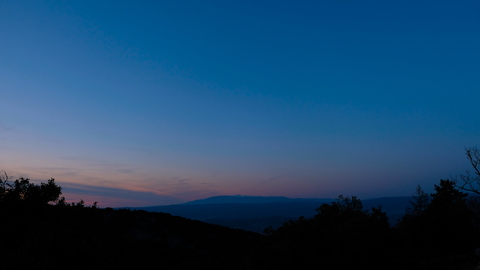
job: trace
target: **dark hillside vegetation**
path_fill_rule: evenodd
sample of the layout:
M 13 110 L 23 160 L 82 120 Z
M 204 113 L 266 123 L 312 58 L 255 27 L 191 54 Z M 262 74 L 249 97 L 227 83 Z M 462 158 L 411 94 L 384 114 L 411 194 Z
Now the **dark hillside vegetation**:
M 349 198 L 340 197 L 338 201 L 321 205 L 317 210 L 318 214 L 314 218 L 307 219 L 302 217 L 288 222 L 276 230 L 267 227 L 266 232 L 271 237 L 258 250 L 265 250 L 266 256 L 257 256 L 254 263 L 264 269 L 283 266 L 294 267 L 300 263 L 306 266 L 316 262 L 327 269 L 347 269 L 351 267 L 366 266 L 380 269 L 382 265 L 382 260 L 391 261 L 390 250 L 386 249 L 394 239 L 394 230 L 390 228 L 386 214 L 379 209 L 374 209 L 370 211 L 364 211 L 361 201 L 355 197 Z M 383 260 L 375 259 L 373 255 Z
M 251 263 L 261 269 L 269 269 L 281 267 L 290 267 L 307 266 L 316 263 L 326 269 L 433 269 L 476 269 L 478 258 L 474 251 L 480 244 L 480 233 L 478 220 L 472 210 L 477 209 L 480 205 L 466 200 L 467 194 L 456 190 L 454 182 L 447 180 L 441 180 L 439 185 L 435 185 L 435 193 L 429 195 L 425 193 L 414 197 L 411 206 L 395 228 L 389 225 L 385 212 L 380 208 L 363 209 L 363 203 L 355 197 L 350 198 L 340 196 L 336 202 L 320 205 L 314 218 L 301 218 L 284 223 L 279 229 L 268 228 L 264 231 L 270 237 L 256 248 Z
M 321 269 L 444 269 L 475 270 L 479 260 L 473 251 L 479 246 L 480 237 L 478 209 L 480 205 L 478 200 L 468 200 L 466 194 L 456 189 L 454 181 L 442 180 L 435 187 L 435 193 L 427 194 L 418 188 L 409 208 L 395 227 L 390 225 L 385 212 L 380 208 L 364 209 L 363 203 L 355 197 L 340 197 L 333 202 L 320 204 L 312 218 L 301 217 L 287 222 L 277 229 L 271 227 L 265 228 L 265 235 L 223 227 L 167 214 L 125 209 L 99 209 L 96 204 L 87 208 L 82 201 L 78 203 L 66 203 L 53 179 L 39 185 L 32 184 L 28 179 L 21 178 L 11 182 L 6 175 L 0 178 L 0 229 L 2 233 L 0 240 L 0 269 L 52 269 L 60 266 L 71 269 L 282 269 L 317 266 Z
M 15 209 L 15 213 L 10 212 L 7 217 L 10 223 L 1 225 L 2 232 L 11 232 L 2 239 L 0 269 L 10 269 L 17 266 L 19 262 L 25 266 L 43 269 L 50 268 L 60 265 L 68 265 L 70 269 L 138 269 L 160 265 L 174 269 L 188 269 L 194 265 L 203 265 L 211 269 L 220 269 L 220 267 L 233 267 L 233 262 L 239 261 L 262 236 L 256 234 L 227 228 L 159 213 L 150 213 L 142 211 L 114 210 L 66 207 L 62 208 L 53 206 L 34 209 Z
M 201 267 L 208 269 L 241 269 L 242 261 L 250 250 L 263 236 L 253 233 L 190 220 L 168 214 L 125 210 L 101 209 L 95 206 L 87 207 L 82 202 L 69 204 L 59 197 L 61 188 L 57 186 L 52 178 L 48 183 L 37 186 L 22 178 L 12 183 L 1 180 L 4 188 L 0 198 L 0 228 L 2 235 L 0 242 L 0 269 L 52 269 L 60 266 L 70 269 L 145 269 L 153 267 L 167 269 L 189 269 Z M 40 189 L 44 186 L 58 187 L 48 200 L 33 200 L 32 190 Z

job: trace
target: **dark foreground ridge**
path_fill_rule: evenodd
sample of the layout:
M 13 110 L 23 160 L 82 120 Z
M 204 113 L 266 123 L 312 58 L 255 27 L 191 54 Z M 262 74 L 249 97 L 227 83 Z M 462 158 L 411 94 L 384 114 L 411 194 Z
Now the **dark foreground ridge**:
M 73 269 L 282 269 L 315 267 L 323 269 L 476 269 L 478 259 L 474 251 L 480 242 L 478 202 L 475 198 L 467 200 L 467 194 L 456 190 L 453 181 L 441 180 L 431 195 L 425 193 L 419 188 L 404 216 L 396 226 L 390 226 L 385 212 L 380 208 L 364 209 L 363 203 L 355 197 L 340 197 L 332 202 L 320 204 L 312 218 L 299 217 L 286 222 L 278 228 L 266 227 L 264 235 L 202 222 L 162 213 L 123 209 L 99 209 L 96 204 L 87 208 L 83 203 L 66 203 L 53 179 L 39 185 L 31 184 L 28 179 L 21 178 L 11 183 L 7 177 L 0 177 L 0 227 L 2 234 L 0 249 L 0 269 L 51 269 L 61 267 Z
M 54 269 L 60 266 L 69 269 L 151 269 L 152 267 L 166 269 L 243 269 L 242 264 L 252 247 L 266 237 L 258 234 L 205 223 L 163 213 L 150 213 L 146 211 L 114 210 L 110 208 L 101 209 L 96 206 L 86 207 L 83 202 L 75 203 L 65 203 L 65 198 L 60 198 L 61 188 L 51 179 L 47 184 L 35 185 L 22 178 L 12 182 L 7 181 L 9 177 L 3 177 L 0 186 L 0 228 L 2 235 L 0 242 L 0 269 Z
M 0 252 L 2 259 L 0 263 L 0 269 L 16 269 L 20 263 L 23 269 L 51 269 L 61 265 L 69 269 L 148 269 L 161 266 L 165 269 L 192 269 L 201 266 L 207 269 L 217 269 L 233 267 L 246 256 L 252 246 L 259 242 L 264 237 L 254 233 L 233 229 L 160 213 L 151 213 L 144 211 L 121 210 L 49 206 L 47 207 L 1 209 L 3 218 L 8 221 L 0 225 L 3 232 L 11 232 L 3 236 Z

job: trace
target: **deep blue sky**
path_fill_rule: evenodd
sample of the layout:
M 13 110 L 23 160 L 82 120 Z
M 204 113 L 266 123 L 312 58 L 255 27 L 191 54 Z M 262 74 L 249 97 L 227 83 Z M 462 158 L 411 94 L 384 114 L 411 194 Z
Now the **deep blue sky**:
M 412 194 L 419 183 L 428 191 L 441 179 L 464 172 L 469 167 L 463 148 L 480 144 L 480 2 L 476 1 L 62 1 L 0 1 L 0 168 L 15 177 L 22 176 L 45 181 L 52 176 L 64 189 L 65 196 L 71 200 L 99 201 L 101 206 L 132 206 L 166 204 L 218 195 L 254 195 L 300 197 L 335 197 L 341 194 L 363 198 Z

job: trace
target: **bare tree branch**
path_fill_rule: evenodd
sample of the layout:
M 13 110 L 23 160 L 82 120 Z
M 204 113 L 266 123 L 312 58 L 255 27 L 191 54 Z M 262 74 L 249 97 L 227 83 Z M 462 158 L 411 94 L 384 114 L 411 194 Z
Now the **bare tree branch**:
M 475 175 L 476 173 L 479 177 L 480 175 L 480 150 L 476 147 L 471 147 L 466 149 L 466 154 L 469 160 L 475 171 Z
M 478 194 L 480 194 L 480 150 L 476 147 L 465 148 L 465 153 L 468 159 L 474 170 L 474 174 L 473 175 L 468 171 L 464 174 L 452 178 L 452 181 L 455 182 L 456 187 L 460 189 Z

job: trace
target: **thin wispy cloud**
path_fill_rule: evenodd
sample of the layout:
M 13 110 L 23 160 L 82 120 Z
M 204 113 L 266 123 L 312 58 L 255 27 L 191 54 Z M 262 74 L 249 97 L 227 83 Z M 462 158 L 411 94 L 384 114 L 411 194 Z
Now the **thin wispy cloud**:
M 73 183 L 66 183 L 58 182 L 62 187 L 62 191 L 68 200 L 69 195 L 77 197 L 82 197 L 82 195 L 86 195 L 90 197 L 96 197 L 98 202 L 105 206 L 111 206 L 115 207 L 124 206 L 137 206 L 166 205 L 182 203 L 187 200 L 168 195 L 160 195 L 152 192 L 140 191 L 136 191 L 124 189 L 88 185 Z M 111 200 L 115 201 L 130 200 L 130 202 L 134 201 L 135 205 L 107 205 Z M 103 202 L 101 198 L 105 198 Z

